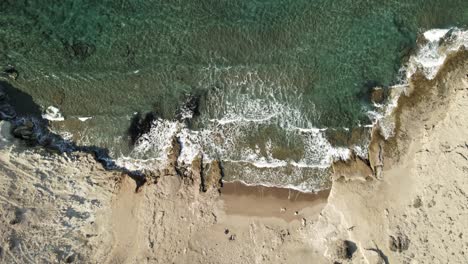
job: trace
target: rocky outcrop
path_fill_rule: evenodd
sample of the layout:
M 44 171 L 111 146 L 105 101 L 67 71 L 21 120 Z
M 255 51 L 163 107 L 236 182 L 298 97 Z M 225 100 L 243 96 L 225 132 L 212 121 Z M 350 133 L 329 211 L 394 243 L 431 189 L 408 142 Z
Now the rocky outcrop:
M 61 136 L 49 130 L 49 122 L 42 117 L 41 109 L 34 101 L 31 96 L 14 87 L 6 82 L 0 80 L 0 120 L 5 120 L 11 123 L 11 131 L 12 135 L 21 140 L 29 146 L 40 146 L 52 153 L 62 153 L 83 152 L 93 154 L 97 162 L 100 162 L 106 169 L 111 170 L 120 171 L 129 176 L 136 181 L 138 188 L 142 186 L 146 181 L 145 176 L 139 171 L 131 171 L 125 168 L 116 165 L 115 161 L 111 158 L 107 149 L 94 146 L 80 146 L 71 141 L 65 139 Z
M 223 173 L 221 165 L 219 161 L 218 160 L 214 160 L 208 164 L 204 166 L 203 172 L 201 175 L 201 191 L 206 192 L 213 189 L 215 190 L 219 190 L 222 186 L 222 181 Z
M 23 139 L 29 141 L 34 141 L 36 140 L 36 136 L 34 133 L 34 124 L 31 120 L 27 120 L 23 122 L 25 123 L 20 124 L 13 128 L 12 132 L 15 137 Z
M 338 181 L 344 181 L 355 180 L 368 181 L 374 179 L 374 173 L 367 160 L 360 157 L 353 152 L 349 159 L 336 161 L 332 164 L 333 172 L 333 180 Z
M 380 104 L 384 103 L 384 102 L 386 98 L 385 93 L 385 89 L 381 87 L 374 87 L 371 92 L 371 98 L 370 98 L 373 103 Z
M 319 233 L 324 230 L 323 240 L 330 241 L 325 250 L 330 262 L 348 263 L 348 260 L 339 260 L 345 255 L 336 237 L 346 240 L 351 240 L 359 246 L 351 263 L 408 263 L 412 261 L 423 263 L 464 263 L 468 244 L 465 236 L 467 228 L 462 219 L 467 212 L 467 207 L 463 206 L 467 198 L 466 158 L 468 154 L 465 135 L 468 128 L 466 118 L 468 91 L 468 52 L 463 48 L 456 53 L 449 55 L 444 65 L 433 79 L 429 80 L 419 73 L 414 75 L 407 88 L 405 93 L 400 96 L 392 117 L 395 121 L 395 132 L 385 140 L 378 126 L 374 127 L 367 160 L 352 158 L 349 162 L 339 161 L 334 164 L 335 178 L 327 205 L 319 222 L 327 222 L 315 230 Z M 369 175 L 380 180 L 364 181 L 366 177 L 355 177 L 361 181 L 343 181 L 351 178 L 348 171 L 361 170 L 363 175 Z
M 382 178 L 382 173 L 384 162 L 384 146 L 385 140 L 381 135 L 378 126 L 375 126 L 372 131 L 371 136 L 371 141 L 369 145 L 368 152 L 368 159 L 369 165 L 372 170 L 374 174 L 375 178 L 381 180 Z

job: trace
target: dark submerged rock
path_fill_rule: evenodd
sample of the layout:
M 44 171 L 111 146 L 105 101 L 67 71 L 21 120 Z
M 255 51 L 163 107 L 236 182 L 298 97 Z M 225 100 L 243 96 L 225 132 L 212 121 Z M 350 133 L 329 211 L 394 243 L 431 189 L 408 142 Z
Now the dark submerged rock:
M 14 80 L 17 80 L 18 76 L 19 78 L 19 73 L 13 66 L 9 66 L 7 67 L 3 70 L 3 73 L 10 78 Z
M 360 91 L 357 93 L 358 99 L 364 102 L 368 103 L 371 97 L 372 92 L 375 87 L 380 87 L 384 86 L 378 81 L 374 80 L 368 80 L 362 84 L 361 87 Z
M 327 138 L 333 145 L 338 146 L 342 146 L 346 147 L 357 144 L 364 141 L 369 135 L 371 129 L 364 127 L 355 127 L 348 130 L 344 129 L 336 128 L 330 128 L 324 131 Z
M 4 81 L 0 81 L 0 94 L 3 94 L 4 99 L 6 103 L 12 107 L 16 113 L 18 117 L 32 117 L 41 118 L 42 112 L 40 106 L 35 103 L 32 97 L 28 94 L 14 87 L 10 84 Z
M 142 113 L 138 113 L 132 118 L 130 126 L 128 130 L 128 132 L 131 142 L 132 145 L 134 145 L 140 137 L 144 134 L 148 133 L 151 129 L 151 128 L 157 119 L 157 115 L 153 112 L 148 112 L 143 118 L 141 114 Z
M 85 59 L 89 57 L 94 53 L 96 49 L 94 45 L 92 44 L 80 41 L 76 41 L 78 42 L 68 43 L 68 42 L 64 44 L 66 50 L 69 55 L 73 58 L 81 59 Z

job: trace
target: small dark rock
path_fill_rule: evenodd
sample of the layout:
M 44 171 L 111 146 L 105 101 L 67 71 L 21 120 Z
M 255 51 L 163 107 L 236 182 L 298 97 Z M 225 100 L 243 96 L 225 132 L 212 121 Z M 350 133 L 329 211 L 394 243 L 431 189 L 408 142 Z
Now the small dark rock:
M 357 246 L 354 242 L 347 240 L 343 240 L 341 241 L 337 241 L 336 248 L 335 247 L 336 253 L 337 260 L 348 260 L 352 259 L 354 254 L 357 250 Z
M 10 237 L 8 241 L 9 249 L 11 251 L 12 251 L 19 247 L 20 243 L 20 240 L 16 234 L 17 233 L 13 233 Z
M 289 236 L 290 236 L 290 234 L 289 230 L 285 229 L 282 229 L 279 233 L 281 241 L 284 242 L 285 239 Z
M 15 225 L 20 223 L 24 221 L 25 215 L 27 211 L 26 209 L 18 208 L 15 211 L 15 218 L 12 220 L 10 222 L 11 225 Z
M 66 257 L 65 262 L 66 263 L 71 263 L 75 262 L 76 258 L 77 258 L 75 253 L 71 254 L 70 256 Z
M 6 68 L 3 72 L 10 78 L 14 80 L 16 80 L 19 76 L 19 72 L 12 66 L 10 66 Z
M 34 124 L 32 121 L 28 120 L 27 121 L 22 124 L 21 124 L 14 128 L 12 132 L 15 137 L 27 140 L 33 140 L 34 138 Z
M 224 232 L 224 234 L 227 234 L 225 235 L 229 234 L 229 229 L 225 229 Z
M 357 246 L 356 243 L 353 242 L 348 240 L 345 240 L 344 243 L 346 251 L 346 258 L 351 260 L 354 254 L 357 250 Z
M 0 120 L 4 120 L 8 121 L 13 119 L 16 117 L 16 113 L 12 106 L 8 104 L 2 104 L 4 105 L 0 105 Z
M 413 203 L 413 207 L 416 208 L 418 208 L 422 206 L 422 201 L 420 197 L 417 197 L 414 201 Z
M 229 241 L 233 241 L 236 240 L 236 235 L 232 234 L 234 235 L 232 235 L 229 237 Z
M 71 44 L 65 44 L 65 47 L 67 51 L 72 57 L 80 59 L 85 59 L 92 55 L 95 51 L 95 47 L 94 45 L 83 42 L 75 42 Z
M 371 101 L 378 104 L 382 104 L 384 102 L 385 98 L 385 92 L 383 88 L 379 87 L 376 87 L 372 89 L 371 96 Z

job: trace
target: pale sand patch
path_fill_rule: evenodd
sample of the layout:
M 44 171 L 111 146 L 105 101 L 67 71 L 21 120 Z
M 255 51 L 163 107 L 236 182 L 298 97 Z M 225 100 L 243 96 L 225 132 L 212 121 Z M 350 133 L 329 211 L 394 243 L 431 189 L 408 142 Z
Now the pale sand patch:
M 228 182 L 223 184 L 221 191 L 221 196 L 226 214 L 231 215 L 237 215 L 261 217 L 276 217 L 289 222 L 293 220 L 301 220 L 306 215 L 309 217 L 317 216 L 326 204 L 329 190 L 321 191 L 317 194 L 313 193 L 306 193 L 291 189 L 274 187 L 256 186 L 248 186 L 238 182 Z
M 115 197 L 112 203 L 112 209 L 110 219 L 110 227 L 112 231 L 113 240 L 115 241 L 112 250 L 110 251 L 106 262 L 111 263 L 126 263 L 128 258 L 129 259 L 135 258 L 134 253 L 138 252 L 137 235 L 138 228 L 137 213 L 142 200 L 142 194 L 135 192 L 136 188 L 136 183 L 129 177 L 123 177 L 122 181 L 120 185 L 119 195 Z

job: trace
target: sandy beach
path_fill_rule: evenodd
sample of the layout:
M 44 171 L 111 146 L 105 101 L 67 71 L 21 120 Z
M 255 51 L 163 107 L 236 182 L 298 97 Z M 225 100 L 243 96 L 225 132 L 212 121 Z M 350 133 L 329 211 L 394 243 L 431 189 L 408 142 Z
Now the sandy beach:
M 227 215 L 236 215 L 262 217 L 271 217 L 280 218 L 288 222 L 295 220 L 301 220 L 304 215 L 318 215 L 325 205 L 329 194 L 329 190 L 321 191 L 317 193 L 306 193 L 291 189 L 283 188 L 259 186 L 247 186 L 239 182 L 229 182 L 223 184 L 221 191 L 221 198 L 223 202 L 223 207 Z

